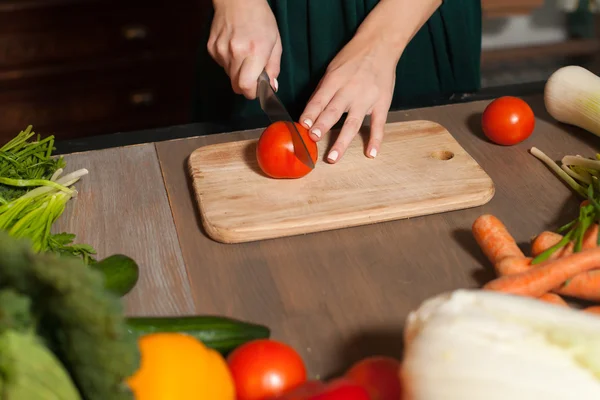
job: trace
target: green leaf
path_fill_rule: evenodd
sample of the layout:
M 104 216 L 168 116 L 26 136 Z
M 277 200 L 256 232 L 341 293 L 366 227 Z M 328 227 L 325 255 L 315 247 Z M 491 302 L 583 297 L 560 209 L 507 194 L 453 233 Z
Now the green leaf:
M 69 233 L 63 232 L 62 233 L 54 234 L 50 236 L 49 241 L 50 241 L 57 246 L 62 246 L 71 244 L 74 240 L 76 236 L 77 235 Z

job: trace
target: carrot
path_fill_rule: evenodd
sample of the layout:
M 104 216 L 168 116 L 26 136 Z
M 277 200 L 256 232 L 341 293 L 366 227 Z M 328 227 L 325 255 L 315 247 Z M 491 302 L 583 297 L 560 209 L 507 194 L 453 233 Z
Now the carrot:
M 594 248 L 598 246 L 597 242 L 598 238 L 598 224 L 592 224 L 587 230 L 584 235 L 582 243 L 582 249 L 589 249 Z
M 592 301 L 600 301 L 600 271 L 592 270 L 577 275 L 562 286 L 554 291 L 559 294 Z M 534 256 L 546 250 L 544 246 L 552 247 L 558 241 L 562 240 L 562 236 L 558 234 L 550 232 L 542 232 L 534 241 L 532 248 L 532 252 Z M 584 236 L 582 248 L 588 249 L 597 247 L 598 225 L 594 224 L 588 230 Z M 564 249 L 560 249 L 549 258 L 554 259 L 572 254 L 574 245 L 571 241 Z M 600 269 L 600 263 L 597 267 Z
M 563 306 L 569 307 L 569 306 L 563 298 L 558 295 L 551 293 L 547 293 L 539 297 L 540 300 L 550 303 Z
M 527 296 L 535 297 L 539 297 L 557 288 L 568 280 L 581 273 L 596 268 L 600 265 L 600 248 L 594 248 L 575 253 L 553 260 L 548 260 L 525 271 L 517 274 L 503 276 L 489 282 L 483 287 L 486 290 L 498 291 Z
M 528 270 L 532 267 L 530 264 L 532 260 L 532 257 L 506 257 L 501 260 L 496 264 L 495 268 L 499 276 L 504 276 L 517 274 Z
M 557 294 L 592 301 L 600 301 L 600 269 L 595 269 L 578 274 L 566 282 L 561 286 L 552 290 Z M 533 268 L 530 264 L 532 258 L 528 257 L 507 257 L 499 262 L 495 267 L 500 276 L 504 276 L 518 274 Z
M 531 252 L 534 257 L 537 256 L 553 246 L 559 243 L 563 238 L 563 236 L 557 233 L 549 231 L 545 231 L 541 233 L 533 240 Z
M 590 204 L 590 201 L 586 199 L 587 200 L 583 200 L 580 204 L 580 208 L 583 207 L 584 207 Z
M 564 236 L 553 232 L 546 231 L 543 232 L 535 238 L 532 244 L 532 255 L 535 257 L 542 253 L 562 240 Z M 587 230 L 584 235 L 582 243 L 582 249 L 588 249 L 597 247 L 598 233 L 598 224 L 592 224 Z M 556 251 L 549 259 L 554 259 L 571 254 L 574 248 L 574 243 L 572 240 L 563 248 Z
M 578 274 L 558 288 L 554 290 L 554 291 L 563 295 L 591 301 L 600 301 L 600 269 L 595 269 L 593 270 Z M 600 264 L 596 266 L 600 267 Z
M 583 309 L 584 312 L 586 312 L 600 315 L 600 306 L 593 306 Z
M 514 239 L 500 220 L 493 215 L 485 214 L 476 219 L 472 226 L 472 232 L 479 246 L 488 259 L 496 269 L 496 264 L 503 259 L 509 257 L 525 257 L 523 253 L 517 245 Z

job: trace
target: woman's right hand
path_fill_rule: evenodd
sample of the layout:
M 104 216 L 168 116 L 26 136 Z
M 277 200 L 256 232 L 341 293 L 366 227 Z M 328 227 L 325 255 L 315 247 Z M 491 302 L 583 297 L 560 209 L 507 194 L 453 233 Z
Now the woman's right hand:
M 213 0 L 215 12 L 207 45 L 209 53 L 218 64 L 223 67 L 230 78 L 234 92 L 243 95 L 249 99 L 255 99 L 257 92 L 257 81 L 264 68 L 271 79 L 271 85 L 277 90 L 277 78 L 279 74 L 282 49 L 281 41 L 276 20 L 266 0 Z

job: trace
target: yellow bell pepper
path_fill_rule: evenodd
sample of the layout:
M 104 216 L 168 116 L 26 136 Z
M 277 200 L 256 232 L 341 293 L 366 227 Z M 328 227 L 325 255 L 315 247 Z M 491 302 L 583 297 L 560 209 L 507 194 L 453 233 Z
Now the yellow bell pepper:
M 204 399 L 235 400 L 235 385 L 225 359 L 217 352 L 207 347 L 198 340 L 188 335 L 180 333 L 155 333 L 143 336 L 138 341 L 141 354 L 141 365 L 134 375 L 127 379 L 127 383 L 133 392 L 136 400 L 192 400 Z

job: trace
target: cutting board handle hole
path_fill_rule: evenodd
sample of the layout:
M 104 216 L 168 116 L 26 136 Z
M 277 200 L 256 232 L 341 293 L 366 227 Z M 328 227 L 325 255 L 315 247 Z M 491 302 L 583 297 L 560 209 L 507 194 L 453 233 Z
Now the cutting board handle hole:
M 432 157 L 439 160 L 446 161 L 451 159 L 454 157 L 454 153 L 450 151 L 442 150 L 440 151 L 436 151 L 431 154 Z

